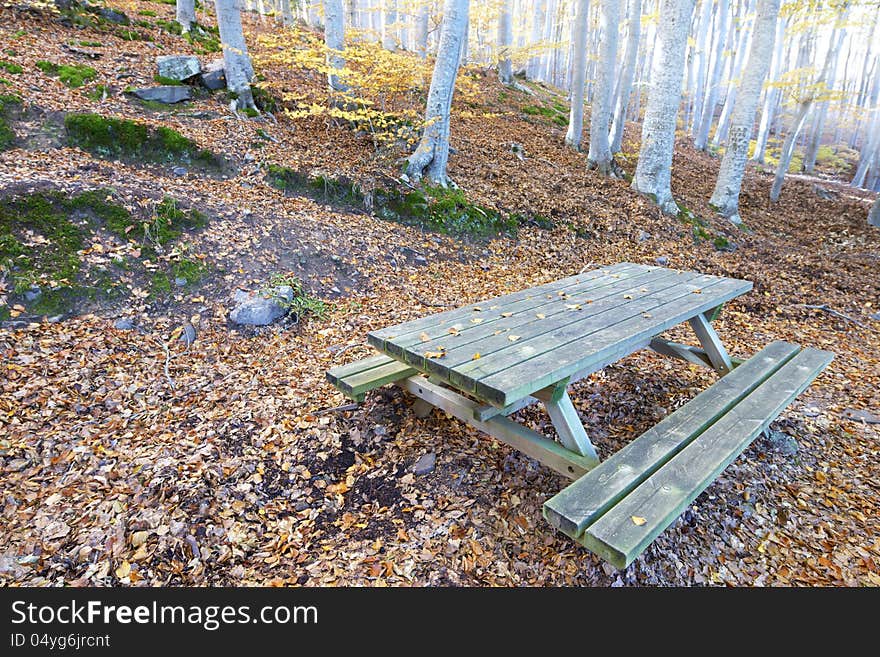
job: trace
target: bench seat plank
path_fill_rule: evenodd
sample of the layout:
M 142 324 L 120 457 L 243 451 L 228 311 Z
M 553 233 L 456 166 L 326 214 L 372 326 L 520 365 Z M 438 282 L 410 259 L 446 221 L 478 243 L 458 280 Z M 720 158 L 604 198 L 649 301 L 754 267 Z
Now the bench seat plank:
M 778 341 L 770 344 L 728 375 L 722 378 L 607 459 L 588 474 L 561 491 L 544 504 L 543 513 L 548 522 L 574 539 L 578 539 L 587 527 L 691 442 L 702 431 L 716 421 L 756 388 L 784 364 L 798 353 L 800 347 L 786 342 Z
M 361 360 L 350 364 L 329 370 L 326 374 L 328 380 L 348 397 L 355 400 L 360 400 L 366 391 L 397 381 L 417 373 L 414 369 L 388 356 L 381 355 Z
M 805 349 L 780 368 L 764 383 L 711 426 L 633 491 L 586 529 L 582 537 L 583 544 L 619 568 L 626 567 L 664 530 L 681 514 L 684 510 L 819 374 L 833 359 L 832 353 L 815 349 Z M 645 522 L 637 525 L 633 518 L 643 518 Z

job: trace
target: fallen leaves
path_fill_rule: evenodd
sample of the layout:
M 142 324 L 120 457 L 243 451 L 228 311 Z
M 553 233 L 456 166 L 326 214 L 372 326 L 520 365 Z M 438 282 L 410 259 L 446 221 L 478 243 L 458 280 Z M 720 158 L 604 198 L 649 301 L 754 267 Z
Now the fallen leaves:
M 508 336 L 508 340 L 512 342 L 515 342 L 519 340 L 521 336 L 512 334 Z
M 636 526 L 640 526 L 645 525 L 647 521 L 646 518 L 638 516 L 633 515 L 632 517 L 631 515 L 631 520 Z

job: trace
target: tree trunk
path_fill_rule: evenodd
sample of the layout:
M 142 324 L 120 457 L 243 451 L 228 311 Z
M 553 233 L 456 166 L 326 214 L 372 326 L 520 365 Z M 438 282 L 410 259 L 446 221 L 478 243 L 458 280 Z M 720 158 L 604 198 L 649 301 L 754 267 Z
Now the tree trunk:
M 423 59 L 427 58 L 428 46 L 429 22 L 430 16 L 430 8 L 427 1 L 420 6 L 416 23 L 416 48 L 419 57 Z
M 609 139 L 609 134 L 613 109 L 612 105 L 619 25 L 619 2 L 615 0 L 601 0 L 601 15 L 604 38 L 600 45 L 597 82 L 591 110 L 590 139 L 588 158 L 588 167 L 596 170 L 605 175 L 616 175 Z
M 344 44 L 344 10 L 342 0 L 323 0 L 325 28 L 325 44 L 328 50 L 327 57 L 328 66 L 337 71 L 345 68 L 345 60 L 343 56 Z M 346 85 L 341 82 L 337 74 L 331 72 L 328 76 L 328 83 L 331 90 L 338 92 L 346 90 Z
M 291 9 L 291 0 L 281 0 L 282 22 L 284 27 L 288 27 L 293 25 L 295 21 L 293 13 Z
M 793 123 L 784 141 L 773 184 L 771 188 L 770 199 L 774 202 L 778 200 L 781 190 L 785 175 L 790 165 L 798 135 L 799 135 L 813 102 L 812 97 L 798 104 L 798 106 Z
M 732 114 L 727 145 L 710 203 L 715 210 L 735 223 L 739 223 L 738 204 L 755 115 L 763 83 L 769 69 L 780 4 L 780 0 L 758 0 L 753 36 L 743 77 Z
M 381 38 L 383 48 L 392 52 L 397 50 L 398 45 L 396 32 L 397 30 L 397 0 L 384 0 L 383 7 L 382 33 Z
M 708 58 L 706 53 L 708 37 L 712 26 L 712 18 L 713 0 L 702 0 L 700 15 L 697 27 L 697 34 L 695 43 L 692 63 L 693 73 L 693 99 L 690 125 L 685 127 L 693 134 L 701 117 L 706 73 L 708 65 Z
M 426 176 L 432 184 L 447 186 L 446 168 L 449 150 L 450 116 L 452 99 L 468 20 L 469 0 L 445 0 L 438 52 L 428 96 L 425 117 L 425 127 L 419 144 L 414 153 L 409 157 L 406 169 L 408 176 L 417 181 Z
M 805 151 L 803 165 L 803 171 L 807 173 L 812 173 L 814 169 L 823 132 L 829 104 L 829 100 L 824 100 L 819 103 L 818 111 L 814 113 L 815 117 L 812 131 Z M 841 30 L 837 37 L 838 41 L 834 50 L 833 61 L 830 66 L 828 78 L 825 83 L 829 89 L 833 88 L 835 81 L 835 73 L 837 65 L 837 61 L 845 34 L 845 30 Z
M 726 47 L 728 11 L 728 0 L 719 0 L 718 11 L 718 17 L 719 21 L 716 30 L 717 41 L 711 73 L 707 84 L 705 98 L 703 105 L 702 115 L 699 120 L 699 127 L 694 137 L 694 146 L 699 150 L 706 150 L 710 130 L 716 107 L 724 61 L 724 54 Z
M 183 33 L 189 33 L 196 22 L 195 9 L 195 4 L 194 0 L 177 0 L 176 7 L 176 19 L 182 29 Z
M 779 87 L 771 86 L 766 89 L 756 141 L 755 149 L 752 160 L 758 163 L 764 163 L 764 159 L 767 142 L 772 124 L 779 95 Z M 778 20 L 774 42 L 774 50 L 769 77 L 771 83 L 775 82 L 781 73 L 785 31 L 788 20 Z
M 749 50 L 752 37 L 752 31 L 748 22 L 748 16 L 753 4 L 753 0 L 748 0 L 742 18 L 742 25 L 736 47 L 736 51 L 724 103 L 712 141 L 712 145 L 716 148 L 726 141 L 730 118 L 737 93 L 737 88 L 743 68 L 746 54 Z
M 880 69 L 875 74 L 869 105 L 872 109 L 867 127 L 867 132 L 864 145 L 862 147 L 858 164 L 851 186 L 860 188 L 864 184 L 868 170 L 875 154 L 880 148 L 880 101 Z
M 512 46 L 513 36 L 510 1 L 504 0 L 501 9 L 499 17 L 498 38 L 498 69 L 500 81 L 505 85 L 509 85 L 513 82 L 512 64 L 510 51 Z
M 255 109 L 249 82 L 253 75 L 253 71 L 243 34 L 239 7 L 235 0 L 215 0 L 215 8 L 220 38 L 223 48 L 224 69 L 227 82 L 227 89 L 237 95 L 236 104 L 237 108 L 242 109 L 246 108 Z
M 658 51 L 651 77 L 651 83 L 641 137 L 641 149 L 632 185 L 635 190 L 653 197 L 654 202 L 665 212 L 675 214 L 680 211 L 671 194 L 671 171 L 677 115 L 681 101 L 683 71 L 689 24 L 695 0 L 660 0 L 660 21 L 656 46 Z
M 869 212 L 868 217 L 868 225 L 876 227 L 880 227 L 880 197 L 878 197 L 873 204 Z
M 584 88 L 586 73 L 587 44 L 588 32 L 589 0 L 577 0 L 575 20 L 572 26 L 571 37 L 573 50 L 570 115 L 565 141 L 566 145 L 576 150 L 580 150 L 583 128 Z
M 540 43 L 543 36 L 544 24 L 547 9 L 546 0 L 534 0 L 534 6 L 530 46 L 533 48 L 540 48 Z M 527 70 L 529 79 L 537 79 L 539 75 L 541 60 L 540 52 L 534 54 L 530 57 Z
M 615 106 L 613 120 L 610 132 L 610 148 L 612 154 L 617 153 L 621 150 L 623 134 L 635 71 L 639 47 L 641 19 L 641 0 L 628 0 L 627 9 L 628 22 L 627 33 L 627 40 L 625 48 L 623 65 L 615 99 Z

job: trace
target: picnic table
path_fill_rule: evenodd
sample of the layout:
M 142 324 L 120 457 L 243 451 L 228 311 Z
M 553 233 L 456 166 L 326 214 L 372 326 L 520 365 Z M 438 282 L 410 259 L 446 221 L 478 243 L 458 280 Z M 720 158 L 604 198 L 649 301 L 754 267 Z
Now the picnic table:
M 617 566 L 625 567 L 703 491 L 831 361 L 831 353 L 776 341 L 745 362 L 731 358 L 712 325 L 723 304 L 753 289 L 750 281 L 632 263 L 620 263 L 371 332 L 366 339 L 381 354 L 329 370 L 326 377 L 350 398 L 361 401 L 368 390 L 393 382 L 416 397 L 415 412 L 423 416 L 435 407 L 514 447 L 575 481 L 544 504 L 544 515 L 551 524 Z M 567 392 L 571 383 L 644 348 L 715 370 L 723 378 L 602 463 Z M 557 433 L 558 441 L 529 429 L 508 416 L 538 401 L 543 404 Z M 663 339 L 660 334 L 684 322 L 692 328 L 700 348 Z

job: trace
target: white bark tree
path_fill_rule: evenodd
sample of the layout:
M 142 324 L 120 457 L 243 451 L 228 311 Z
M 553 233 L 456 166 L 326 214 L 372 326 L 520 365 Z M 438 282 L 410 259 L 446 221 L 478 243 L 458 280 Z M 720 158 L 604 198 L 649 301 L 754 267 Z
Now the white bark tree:
M 836 65 L 837 57 L 846 31 L 842 26 L 845 22 L 848 11 L 848 3 L 844 3 L 843 10 L 838 17 L 834 33 L 832 34 L 823 67 L 817 79 L 809 85 L 802 96 L 798 99 L 794 121 L 790 128 L 783 145 L 770 193 L 771 201 L 776 202 L 779 198 L 786 173 L 790 165 L 798 137 L 809 112 L 817 100 L 827 93 L 826 81 L 830 79 L 833 70 Z
M 382 28 L 381 39 L 383 48 L 390 51 L 396 51 L 398 47 L 397 30 L 397 0 L 384 0 L 383 5 Z
M 430 4 L 425 0 L 419 9 L 416 21 L 416 48 L 418 56 L 423 59 L 427 58 L 430 12 Z
M 619 0 L 601 0 L 601 19 L 602 39 L 600 46 L 597 80 L 591 110 L 590 142 L 588 156 L 588 167 L 594 169 L 605 175 L 616 175 L 609 139 L 609 133 L 613 111 L 614 74 L 616 67 L 617 46 L 619 26 Z
M 291 0 L 281 0 L 281 4 L 282 20 L 283 26 L 288 27 L 294 25 L 294 16 L 291 7 Z
M 634 189 L 653 198 L 654 202 L 665 212 L 675 214 L 680 211 L 671 194 L 671 175 L 676 123 L 682 92 L 682 82 L 689 25 L 695 0 L 660 0 L 660 19 L 656 46 L 658 50 L 651 76 L 651 83 L 641 135 L 641 149 L 632 185 Z
M 868 225 L 876 227 L 880 227 L 880 197 L 878 197 L 873 204 L 869 212 L 868 219 Z
M 707 43 L 712 24 L 712 12 L 714 4 L 713 0 L 702 0 L 702 2 L 696 29 L 697 33 L 693 51 L 692 62 L 693 98 L 691 116 L 691 124 L 685 128 L 695 132 L 702 110 L 706 72 L 708 66 Z
M 767 144 L 779 97 L 780 91 L 777 86 L 771 86 L 766 89 L 756 140 L 756 145 L 752 160 L 758 163 L 763 163 Z M 781 72 L 783 64 L 782 60 L 783 56 L 784 38 L 787 20 L 778 20 L 774 42 L 774 51 L 768 80 L 772 83 L 776 82 Z
M 176 20 L 181 26 L 183 33 L 189 33 L 196 22 L 195 9 L 195 0 L 177 0 L 176 5 Z
M 754 4 L 752 0 L 748 0 L 741 21 L 739 36 L 735 49 L 735 55 L 724 103 L 712 141 L 713 147 L 718 148 L 726 139 L 729 126 L 729 122 L 737 92 L 737 84 L 739 83 L 752 35 L 751 26 L 749 20 L 751 9 Z
M 865 141 L 851 186 L 860 188 L 865 182 L 868 171 L 875 154 L 880 150 L 880 71 L 876 72 L 868 107 L 872 108 Z M 877 64 L 880 65 L 880 57 Z
M 243 34 L 239 5 L 236 0 L 214 0 L 220 39 L 222 44 L 225 74 L 228 90 L 237 95 L 235 105 L 240 109 L 248 108 L 255 109 L 255 107 L 249 82 L 253 77 L 254 73 Z
M 502 83 L 509 86 L 513 80 L 513 76 L 511 56 L 510 52 L 513 40 L 513 29 L 511 17 L 511 2 L 508 0 L 503 0 L 499 16 L 498 37 L 498 66 L 499 78 Z
M 627 7 L 627 39 L 624 52 L 622 68 L 615 95 L 613 120 L 610 132 L 610 147 L 612 154 L 620 152 L 622 144 L 623 133 L 636 67 L 636 63 L 638 55 L 641 30 L 641 0 L 628 0 Z
M 705 96 L 702 108 L 702 114 L 697 125 L 696 119 L 697 130 L 694 136 L 694 146 L 700 150 L 707 150 L 708 138 L 716 107 L 725 56 L 724 57 L 728 35 L 727 25 L 728 21 L 728 10 L 729 4 L 728 0 L 719 0 L 717 12 L 718 22 L 714 31 L 716 37 L 715 50 L 711 72 L 707 83 Z
M 769 69 L 781 0 L 758 0 L 753 34 L 747 62 L 732 113 L 726 148 L 710 203 L 715 210 L 735 223 L 739 223 L 738 204 L 748 153 L 753 125 L 763 83 Z
M 451 105 L 468 22 L 469 0 L 445 0 L 438 52 L 428 96 L 425 117 L 425 126 L 419 145 L 408 160 L 406 170 L 408 176 L 417 181 L 425 177 L 433 184 L 446 186 L 448 181 L 446 172 L 449 150 L 450 120 Z
M 587 47 L 589 8 L 590 0 L 577 0 L 575 20 L 572 26 L 571 37 L 573 51 L 572 56 L 571 98 L 569 124 L 565 138 L 566 145 L 576 150 L 580 150 L 583 128 L 583 117 L 586 70 Z
M 345 60 L 343 55 L 344 45 L 344 10 L 342 0 L 323 0 L 325 28 L 325 45 L 328 49 L 327 56 L 328 63 L 331 68 L 338 71 L 345 67 Z M 337 74 L 331 72 L 328 76 L 328 83 L 331 91 L 345 91 L 346 87 L 340 80 Z

